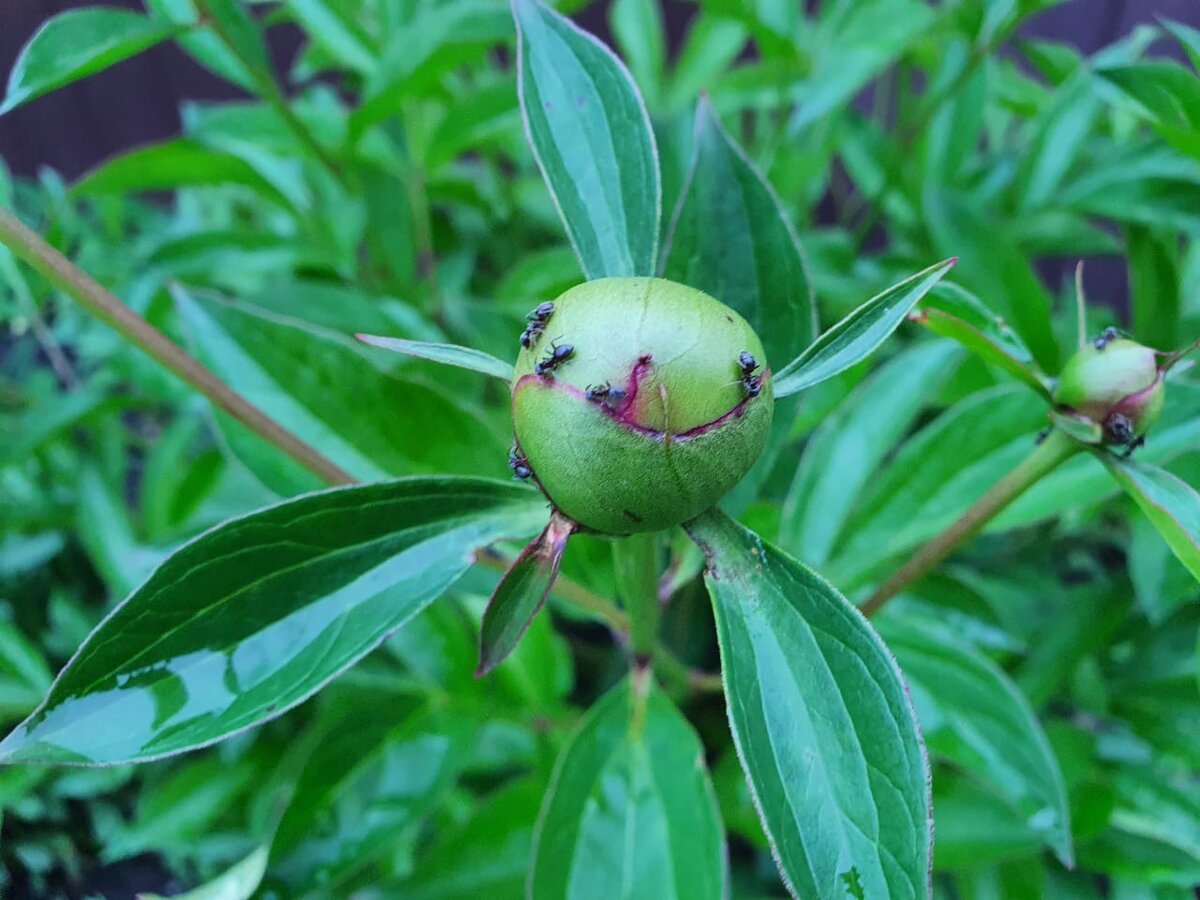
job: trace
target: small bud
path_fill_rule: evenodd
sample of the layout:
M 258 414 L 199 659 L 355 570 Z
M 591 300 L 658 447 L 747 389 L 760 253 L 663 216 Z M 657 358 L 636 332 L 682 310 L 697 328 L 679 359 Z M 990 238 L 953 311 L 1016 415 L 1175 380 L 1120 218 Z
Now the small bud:
M 1130 340 L 1118 338 L 1085 346 L 1068 361 L 1061 374 L 1053 398 L 1056 405 L 1083 415 L 1101 427 L 1103 443 L 1128 444 L 1144 434 L 1158 417 L 1162 408 L 1165 390 L 1162 370 L 1159 364 L 1160 353 Z
M 520 449 L 541 489 L 565 516 L 599 533 L 620 534 L 657 530 L 685 522 L 717 503 L 746 473 L 764 448 L 773 412 L 772 382 L 760 341 L 744 318 L 708 295 L 683 285 L 655 278 L 607 278 L 576 286 L 555 300 L 547 339 L 518 354 L 512 391 L 514 428 Z M 745 355 L 753 356 L 757 371 L 745 370 Z

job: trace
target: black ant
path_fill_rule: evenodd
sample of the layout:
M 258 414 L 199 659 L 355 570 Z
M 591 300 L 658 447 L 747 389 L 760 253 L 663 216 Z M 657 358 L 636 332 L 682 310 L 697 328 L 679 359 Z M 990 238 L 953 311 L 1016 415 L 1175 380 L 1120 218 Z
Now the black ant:
M 585 392 L 585 398 L 590 402 L 601 403 L 611 409 L 620 405 L 627 395 L 626 389 L 619 386 L 612 386 L 606 382 L 602 385 L 588 387 Z
M 575 348 L 570 344 L 559 345 L 552 342 L 547 355 L 544 359 L 535 364 L 534 373 L 539 376 L 547 376 L 573 356 Z
M 532 469 L 527 459 L 520 451 L 517 445 L 514 444 L 509 453 L 508 465 L 514 474 L 514 478 L 521 480 L 528 479 L 532 474 Z
M 760 367 L 754 356 L 747 351 L 742 351 L 739 356 L 738 364 L 741 374 L 741 380 L 746 396 L 752 398 L 758 396 L 761 391 L 762 383 L 762 377 L 753 373 Z
M 554 311 L 556 305 L 551 301 L 547 301 L 538 305 L 526 318 L 530 320 L 520 338 L 521 345 L 526 349 L 530 349 L 538 337 L 543 333 L 548 322 Z
M 1121 334 L 1119 330 L 1111 326 L 1104 329 L 1104 331 L 1094 339 L 1093 344 L 1094 348 L 1098 351 L 1102 351 L 1113 341 L 1119 338 Z

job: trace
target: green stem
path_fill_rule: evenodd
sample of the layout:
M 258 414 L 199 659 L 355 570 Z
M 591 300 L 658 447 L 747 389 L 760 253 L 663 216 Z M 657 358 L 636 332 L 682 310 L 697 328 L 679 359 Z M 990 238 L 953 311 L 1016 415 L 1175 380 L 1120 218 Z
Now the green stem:
M 878 612 L 888 600 L 922 577 L 947 557 L 955 548 L 981 531 L 986 524 L 1029 488 L 1063 462 L 1081 450 L 1082 446 L 1057 429 L 1052 429 L 1042 443 L 1012 471 L 996 483 L 961 516 L 944 531 L 924 546 L 903 566 L 877 589 L 860 608 L 867 617 Z
M 656 644 L 660 610 L 658 591 L 659 568 L 658 563 L 658 533 L 632 535 L 613 544 L 614 563 L 618 592 L 628 612 L 630 625 L 630 646 L 635 665 L 646 666 L 651 661 Z
M 213 15 L 202 2 L 199 10 L 206 15 L 205 22 L 221 42 L 243 65 L 253 78 L 264 99 L 272 106 L 288 128 L 315 159 L 342 185 L 346 186 L 346 178 L 338 162 L 316 138 L 305 124 L 292 110 L 282 86 L 271 69 L 260 66 L 243 54 L 237 41 L 231 38 L 223 26 L 220 17 Z
M 8 210 L 0 208 L 0 242 L 57 288 L 73 298 L 78 304 L 209 399 L 212 403 L 329 483 L 339 485 L 354 484 L 354 478 L 315 449 L 281 426 L 226 385 L 212 372 L 170 340 L 136 312 L 67 259 Z

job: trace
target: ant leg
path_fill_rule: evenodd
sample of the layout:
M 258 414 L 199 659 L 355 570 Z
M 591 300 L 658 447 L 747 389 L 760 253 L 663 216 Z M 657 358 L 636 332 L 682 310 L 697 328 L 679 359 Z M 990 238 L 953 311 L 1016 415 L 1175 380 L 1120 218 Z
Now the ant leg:
M 1048 427 L 1038 433 L 1035 438 L 1035 443 L 1039 445 L 1043 443 L 1051 433 L 1052 428 Z
M 1122 459 L 1127 459 L 1131 457 L 1134 452 L 1145 444 L 1145 436 L 1141 436 L 1128 443 L 1125 449 L 1121 456 Z

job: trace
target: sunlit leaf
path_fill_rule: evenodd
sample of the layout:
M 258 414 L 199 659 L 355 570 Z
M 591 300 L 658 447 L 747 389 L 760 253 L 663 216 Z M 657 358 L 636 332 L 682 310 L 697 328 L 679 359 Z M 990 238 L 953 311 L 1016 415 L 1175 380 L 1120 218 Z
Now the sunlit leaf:
M 502 482 L 449 478 L 410 479 L 316 493 L 226 523 L 181 548 L 97 627 L 59 676 L 40 708 L 0 743 L 0 762 L 106 763 L 150 759 L 200 747 L 275 716 L 311 695 L 440 595 L 470 566 L 475 550 L 497 539 L 530 533 L 545 515 L 541 497 L 526 488 Z
M 474 371 L 511 382 L 513 375 L 513 366 L 481 350 L 449 344 L 425 342 L 363 334 L 356 334 L 357 339 L 366 344 L 410 356 Z

